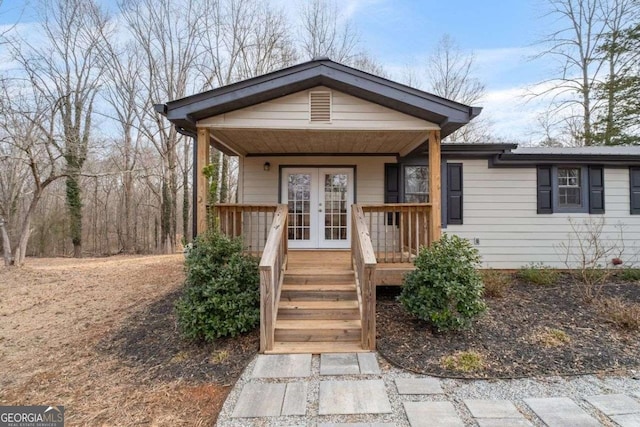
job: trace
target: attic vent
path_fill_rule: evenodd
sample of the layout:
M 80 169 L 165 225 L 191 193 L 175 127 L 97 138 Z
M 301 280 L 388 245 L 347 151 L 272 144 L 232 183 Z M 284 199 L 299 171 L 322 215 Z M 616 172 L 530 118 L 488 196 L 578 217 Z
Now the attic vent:
M 331 122 L 331 91 L 309 91 L 310 117 L 310 122 Z

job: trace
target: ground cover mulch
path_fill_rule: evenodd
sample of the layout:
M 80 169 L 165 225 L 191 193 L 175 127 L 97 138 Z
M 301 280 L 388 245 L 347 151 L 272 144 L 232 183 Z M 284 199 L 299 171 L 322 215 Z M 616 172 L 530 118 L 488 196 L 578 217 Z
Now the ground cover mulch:
M 119 331 L 103 340 L 100 344 L 101 348 L 118 356 L 124 363 L 144 369 L 150 378 L 159 380 L 168 381 L 179 379 L 193 381 L 212 382 L 223 385 L 233 384 L 244 368 L 259 350 L 259 334 L 258 330 L 232 338 L 217 339 L 214 343 L 187 342 L 180 336 L 174 311 L 175 303 L 183 291 L 179 289 L 156 301 L 124 321 Z
M 429 324 L 411 317 L 396 300 L 400 288 L 378 289 L 377 316 L 377 344 L 379 352 L 392 363 L 415 372 L 452 377 L 481 378 L 514 377 L 550 375 L 566 375 L 608 371 L 632 372 L 640 368 L 640 332 L 621 329 L 609 322 L 596 305 L 585 303 L 570 278 L 564 277 L 553 286 L 547 287 L 515 282 L 503 298 L 486 299 L 488 310 L 470 330 L 457 333 L 438 334 L 432 330 Z M 484 369 L 468 373 L 443 368 L 443 357 L 470 350 L 475 351 L 483 355 L 486 363 Z M 636 282 L 611 282 L 603 288 L 603 297 L 619 297 L 630 302 L 640 303 L 640 284 Z M 568 341 L 551 345 L 540 338 L 552 328 L 565 332 Z

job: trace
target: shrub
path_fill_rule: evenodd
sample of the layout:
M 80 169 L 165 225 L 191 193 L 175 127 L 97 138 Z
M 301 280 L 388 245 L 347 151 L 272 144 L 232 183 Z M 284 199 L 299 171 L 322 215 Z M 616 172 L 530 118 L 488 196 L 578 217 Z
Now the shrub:
M 551 267 L 545 266 L 541 263 L 532 263 L 523 267 L 518 271 L 517 276 L 522 280 L 528 283 L 536 285 L 547 286 L 555 284 L 559 278 L 559 272 Z
M 462 372 L 475 372 L 483 370 L 485 368 L 486 364 L 484 356 L 480 353 L 476 351 L 471 350 L 469 351 L 463 351 L 457 352 L 452 355 L 446 356 L 441 359 L 441 363 L 444 368 L 450 370 Z
M 408 312 L 420 319 L 430 322 L 438 331 L 459 330 L 469 327 L 474 319 L 487 309 L 482 299 L 483 289 L 481 277 L 476 269 L 480 263 L 478 251 L 466 240 L 454 235 L 450 236 L 444 234 L 441 239 L 430 246 L 421 249 L 415 261 L 416 269 L 405 276 L 404 283 L 399 300 Z
M 625 281 L 640 281 L 640 269 L 636 268 L 625 268 L 620 270 L 617 274 L 618 278 Z
M 490 269 L 480 271 L 484 288 L 484 296 L 490 298 L 502 298 L 505 294 L 512 284 L 512 278 L 510 274 L 498 270 Z
M 622 329 L 626 329 L 632 331 L 640 330 L 640 304 L 634 303 L 626 302 L 620 298 L 604 298 L 601 303 L 601 311 L 613 324 Z
M 241 243 L 216 233 L 207 233 L 195 241 L 186 258 L 186 286 L 183 294 L 176 304 L 176 312 L 180 329 L 187 339 L 210 341 L 226 336 L 234 336 L 254 329 L 260 321 L 259 300 L 259 283 L 258 264 L 257 259 L 241 254 Z

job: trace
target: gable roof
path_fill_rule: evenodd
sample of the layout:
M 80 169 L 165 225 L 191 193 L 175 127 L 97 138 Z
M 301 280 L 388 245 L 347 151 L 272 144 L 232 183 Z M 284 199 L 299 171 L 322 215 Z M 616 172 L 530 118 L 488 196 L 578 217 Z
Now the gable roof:
M 196 122 L 202 119 L 236 110 L 318 86 L 325 86 L 439 125 L 443 138 L 466 124 L 481 112 L 481 108 L 468 106 L 337 63 L 327 58 L 318 58 L 307 62 L 260 76 L 162 104 L 154 105 L 156 110 L 167 117 L 183 133 L 193 133 L 196 129 Z

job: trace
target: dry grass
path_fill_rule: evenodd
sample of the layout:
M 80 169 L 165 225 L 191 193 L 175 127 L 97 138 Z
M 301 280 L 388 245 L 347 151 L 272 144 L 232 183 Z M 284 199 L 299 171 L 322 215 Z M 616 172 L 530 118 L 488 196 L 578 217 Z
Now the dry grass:
M 544 327 L 536 331 L 532 335 L 532 341 L 540 344 L 547 348 L 554 347 L 559 347 L 568 344 L 571 340 L 568 334 L 564 331 L 559 329 L 553 328 Z
M 96 348 L 97 342 L 113 333 L 128 316 L 178 288 L 183 281 L 182 255 L 141 257 L 123 256 L 95 259 L 30 259 L 24 268 L 0 269 L 0 364 L 4 373 L 0 378 L 0 404 L 65 404 L 67 425 L 212 425 L 228 391 L 228 387 L 211 384 L 200 384 L 183 381 L 162 382 L 148 378 L 142 370 L 127 366 L 114 355 L 101 353 Z
M 513 283 L 513 279 L 511 274 L 502 271 L 491 269 L 487 269 L 480 272 L 484 286 L 484 296 L 490 298 L 503 298 Z
M 640 304 L 628 302 L 620 298 L 604 298 L 600 304 L 600 310 L 607 319 L 619 328 L 631 331 L 636 331 L 640 330 Z
M 485 357 L 480 353 L 473 350 L 467 351 L 460 351 L 448 356 L 444 356 L 441 361 L 442 366 L 446 369 L 459 372 L 469 373 L 482 371 L 486 366 Z

